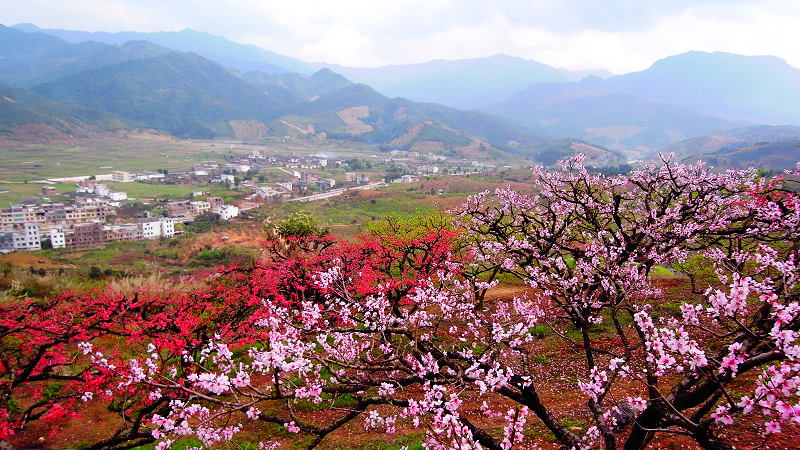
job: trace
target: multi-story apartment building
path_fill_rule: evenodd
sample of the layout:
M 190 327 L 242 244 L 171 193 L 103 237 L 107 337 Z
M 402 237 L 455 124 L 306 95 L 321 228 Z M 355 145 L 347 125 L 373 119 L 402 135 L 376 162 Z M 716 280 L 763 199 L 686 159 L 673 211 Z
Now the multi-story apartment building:
M 144 218 L 138 220 L 138 226 L 141 232 L 142 238 L 147 239 L 153 239 L 163 237 L 171 237 L 175 235 L 174 220 L 170 218 Z
M 142 232 L 137 224 L 121 224 L 123 225 L 105 226 L 104 231 L 106 241 L 125 241 L 142 240 Z
M 112 172 L 112 179 L 113 181 L 122 182 L 130 182 L 134 180 L 134 176 L 131 173 L 117 170 Z
M 19 231 L 13 233 L 13 246 L 14 250 L 40 250 L 41 246 L 39 230 L 38 224 L 32 223 L 26 223 Z
M 166 215 L 170 217 L 174 217 L 178 218 L 185 217 L 189 216 L 190 201 L 187 200 L 183 201 L 179 201 L 171 202 L 167 203 L 165 207 Z
M 88 223 L 74 225 L 73 232 L 66 235 L 66 243 L 67 247 L 99 247 L 105 245 L 107 241 L 106 238 L 103 223 L 99 221 Z
M 189 214 L 192 218 L 211 210 L 211 204 L 206 201 L 191 201 L 189 207 Z
M 66 247 L 66 237 L 63 229 L 57 228 L 50 228 L 48 235 L 51 245 L 53 249 L 63 248 Z
M 107 201 L 91 197 L 89 198 L 81 198 L 77 199 L 74 205 L 65 207 L 65 215 L 67 223 L 86 223 L 98 220 L 105 221 L 109 209 Z

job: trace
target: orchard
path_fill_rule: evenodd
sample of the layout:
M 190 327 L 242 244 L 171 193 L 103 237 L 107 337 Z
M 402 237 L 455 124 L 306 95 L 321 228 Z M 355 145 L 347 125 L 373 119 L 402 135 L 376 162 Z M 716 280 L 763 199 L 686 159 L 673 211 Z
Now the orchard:
M 357 241 L 338 241 L 304 219 L 268 230 L 264 258 L 251 267 L 223 266 L 212 275 L 166 289 L 78 291 L 47 300 L 24 298 L 0 306 L 0 437 L 13 443 L 33 424 L 46 421 L 57 427 L 81 420 L 87 409 L 104 407 L 115 429 L 88 447 L 121 449 L 154 443 L 159 450 L 191 442 L 190 447 L 275 448 L 295 434 L 310 449 L 352 426 L 398 437 L 414 429 L 425 448 L 528 448 L 541 444 L 531 430 L 545 428 L 548 438 L 566 448 L 644 448 L 663 435 L 677 436 L 703 448 L 733 448 L 729 429 L 745 422 L 766 439 L 795 430 L 800 419 L 800 285 L 800 200 L 783 175 L 767 177 L 753 170 L 714 172 L 700 163 L 686 166 L 666 159 L 626 175 L 606 176 L 587 171 L 577 156 L 558 171 L 533 168 L 534 182 L 525 192 L 508 188 L 472 195 L 457 211 L 411 219 L 392 219 L 373 226 Z M 567 408 L 543 392 L 553 387 L 536 342 L 542 332 L 555 337 L 573 358 L 560 375 L 581 397 L 579 406 Z M 686 282 L 684 301 L 668 308 L 653 275 L 665 271 Z M 519 294 L 505 299 L 491 293 L 510 280 L 526 284 Z

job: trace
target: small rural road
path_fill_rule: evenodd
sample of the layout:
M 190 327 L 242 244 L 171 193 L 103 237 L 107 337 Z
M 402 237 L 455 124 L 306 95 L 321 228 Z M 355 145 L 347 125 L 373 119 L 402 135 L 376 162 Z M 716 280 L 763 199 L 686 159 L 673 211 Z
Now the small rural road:
M 347 192 L 357 190 L 365 190 L 374 189 L 382 186 L 386 186 L 386 183 L 382 182 L 378 182 L 374 183 L 368 184 L 362 186 L 358 186 L 353 188 L 340 188 L 317 194 L 285 200 L 286 202 L 290 202 L 294 201 L 301 202 L 317 201 L 341 195 Z

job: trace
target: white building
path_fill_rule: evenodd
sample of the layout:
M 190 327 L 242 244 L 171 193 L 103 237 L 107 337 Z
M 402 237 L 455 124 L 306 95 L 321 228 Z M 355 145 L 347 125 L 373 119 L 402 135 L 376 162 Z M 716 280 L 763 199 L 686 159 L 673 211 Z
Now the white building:
M 409 183 L 418 181 L 418 178 L 413 175 L 410 175 L 406 174 L 392 181 L 392 183 Z
M 290 182 L 276 182 L 278 183 L 274 183 L 279 187 L 286 189 L 287 191 L 291 191 L 293 186 L 294 185 Z
M 224 184 L 226 182 L 230 183 L 234 183 L 235 182 L 234 177 L 234 175 L 226 174 L 221 174 L 220 176 L 221 180 Z
M 221 220 L 229 220 L 239 215 L 239 208 L 233 205 L 222 205 L 217 212 L 219 215 Z
M 261 187 L 256 187 L 254 191 L 257 196 L 267 199 L 279 196 L 283 194 L 283 192 L 276 189 L 270 186 L 259 186 Z
M 154 239 L 162 237 L 171 237 L 175 235 L 174 220 L 170 218 L 147 218 L 139 220 L 139 229 L 141 230 L 143 239 Z
M 157 179 L 161 179 L 165 178 L 165 174 L 158 172 L 143 172 L 145 173 L 140 173 L 135 176 L 135 180 L 140 181 L 144 181 Z
M 103 184 L 95 184 L 93 190 L 94 194 L 101 197 L 107 197 L 110 192 L 110 190 L 107 185 Z
M 246 164 L 240 164 L 230 163 L 225 165 L 225 167 L 233 172 L 242 173 L 248 172 L 251 168 L 251 166 Z
M 119 202 L 120 201 L 126 200 L 129 198 L 128 197 L 127 193 L 123 192 L 109 192 L 107 196 L 111 201 Z
M 41 250 L 39 228 L 38 224 L 30 223 L 26 223 L 20 231 L 14 233 L 13 237 L 14 241 L 13 244 L 14 250 Z
M 53 249 L 64 248 L 66 247 L 65 233 L 62 229 L 56 228 L 51 228 L 48 233 L 49 238 Z

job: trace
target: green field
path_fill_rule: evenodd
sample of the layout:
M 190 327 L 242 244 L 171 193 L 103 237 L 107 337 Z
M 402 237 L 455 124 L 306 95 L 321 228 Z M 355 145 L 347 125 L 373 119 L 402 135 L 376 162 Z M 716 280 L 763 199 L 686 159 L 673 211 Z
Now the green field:
M 8 183 L 0 183 L 0 207 L 5 207 L 10 203 L 14 203 L 18 202 L 20 198 L 25 197 L 41 196 L 41 188 L 47 184 L 36 183 L 10 182 Z M 61 194 L 75 190 L 76 184 L 60 183 L 49 185 L 56 188 L 57 192 Z M 54 200 L 60 199 L 60 196 L 50 196 Z
M 51 143 L 33 143 L 0 141 L 0 181 L 13 182 L 22 182 L 26 179 L 31 181 L 42 179 L 92 175 L 108 173 L 114 170 L 135 171 L 166 169 L 172 171 L 189 169 L 193 164 L 207 160 L 222 161 L 228 153 L 249 154 L 254 148 L 271 155 L 314 154 L 321 151 L 338 157 L 347 158 L 356 155 L 364 156 L 363 152 L 371 150 L 353 145 L 343 146 L 337 143 L 321 145 L 298 140 L 285 142 L 278 141 L 255 145 L 224 141 L 179 140 L 161 135 L 122 135 L 115 137 L 108 137 Z
M 141 199 L 168 198 L 172 199 L 190 196 L 192 192 L 201 190 L 208 191 L 205 185 L 200 186 L 192 184 L 171 184 L 155 183 L 151 184 L 139 182 L 129 182 L 125 183 L 119 182 L 103 182 L 113 191 L 117 191 L 126 192 L 130 198 Z

